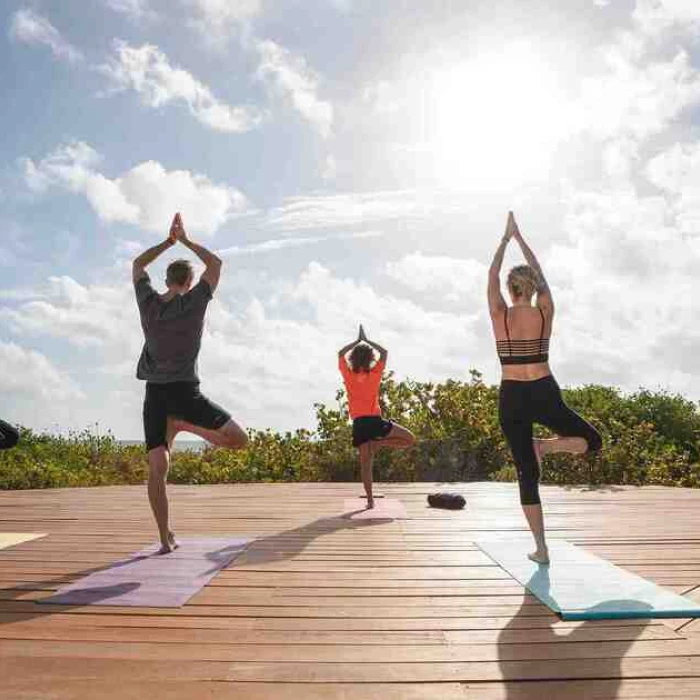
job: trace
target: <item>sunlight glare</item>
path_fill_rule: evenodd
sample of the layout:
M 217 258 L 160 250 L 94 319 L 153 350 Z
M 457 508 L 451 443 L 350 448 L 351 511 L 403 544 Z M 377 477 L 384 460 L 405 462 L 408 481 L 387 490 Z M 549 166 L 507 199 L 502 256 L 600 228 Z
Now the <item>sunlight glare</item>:
M 436 72 L 430 92 L 433 96 L 431 147 L 436 178 L 445 184 L 459 185 L 460 180 L 477 180 L 515 184 L 546 176 L 557 144 L 565 134 L 565 104 L 557 84 L 557 73 L 527 44 L 516 44 L 499 51 L 481 55 L 470 61 Z

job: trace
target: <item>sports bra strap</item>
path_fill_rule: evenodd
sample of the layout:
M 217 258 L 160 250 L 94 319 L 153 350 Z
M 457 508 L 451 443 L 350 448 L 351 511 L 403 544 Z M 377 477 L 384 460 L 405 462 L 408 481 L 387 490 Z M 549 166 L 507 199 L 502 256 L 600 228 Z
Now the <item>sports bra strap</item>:
M 510 343 L 510 335 L 508 325 L 508 310 L 507 306 L 504 312 L 504 322 L 505 330 L 507 337 L 507 338 Z

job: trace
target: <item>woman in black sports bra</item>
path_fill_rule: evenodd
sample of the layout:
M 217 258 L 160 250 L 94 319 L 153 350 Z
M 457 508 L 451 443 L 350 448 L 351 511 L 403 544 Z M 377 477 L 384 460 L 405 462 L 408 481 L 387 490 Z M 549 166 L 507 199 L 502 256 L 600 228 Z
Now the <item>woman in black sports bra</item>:
M 552 295 L 536 257 L 522 237 L 513 215 L 509 212 L 506 230 L 490 267 L 488 290 L 489 307 L 502 373 L 499 402 L 499 420 L 512 452 L 518 476 L 521 504 L 536 544 L 536 551 L 529 555 L 530 559 L 541 564 L 549 563 L 539 488 L 540 466 L 543 455 L 556 452 L 579 454 L 599 451 L 602 446 L 602 438 L 596 429 L 566 405 L 548 364 L 549 344 L 554 314 Z M 515 267 L 509 272 L 507 284 L 513 306 L 509 308 L 500 291 L 500 274 L 505 250 L 511 238 L 517 241 L 528 264 Z M 533 437 L 533 423 L 545 425 L 559 436 L 552 439 L 537 439 Z M 532 299 L 536 294 L 536 303 L 533 308 Z

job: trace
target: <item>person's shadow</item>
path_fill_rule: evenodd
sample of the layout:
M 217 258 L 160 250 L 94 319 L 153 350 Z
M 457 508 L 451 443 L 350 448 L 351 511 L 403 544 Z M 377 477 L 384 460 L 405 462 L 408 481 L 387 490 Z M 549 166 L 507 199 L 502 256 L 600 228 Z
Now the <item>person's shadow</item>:
M 252 539 L 243 552 L 232 561 L 226 568 L 231 569 L 238 565 L 267 564 L 294 558 L 303 551 L 314 541 L 318 538 L 347 530 L 357 530 L 392 522 L 392 519 L 383 518 L 361 519 L 352 519 L 351 516 L 365 511 L 357 510 L 338 516 L 320 518 L 307 524 L 272 535 Z
M 61 604 L 61 598 L 56 589 L 73 584 L 90 575 L 118 568 L 151 557 L 159 559 L 157 554 L 141 554 L 100 566 L 51 577 L 47 579 L 22 583 L 0 590 L 0 599 L 5 603 L 10 603 L 0 615 L 0 624 L 19 623 L 89 605 L 97 605 L 101 602 L 137 589 L 141 585 L 136 581 L 128 581 L 86 589 L 78 593 L 79 600 L 67 606 Z M 363 520 L 352 520 L 351 516 L 364 511 L 358 510 L 338 516 L 321 518 L 307 524 L 272 535 L 257 538 L 251 537 L 247 543 L 236 542 L 204 554 L 212 564 L 212 569 L 205 573 L 211 573 L 238 565 L 263 564 L 291 559 L 305 549 L 317 538 L 344 530 L 355 530 L 392 522 L 391 519 L 378 518 Z M 25 600 L 24 595 L 32 591 L 47 591 L 48 595 L 39 600 Z M 249 539 L 231 535 L 232 540 Z
M 528 613 L 534 608 L 525 597 L 525 591 L 520 609 L 500 632 L 498 639 L 498 658 L 507 700 L 532 700 L 540 697 L 533 686 L 532 681 L 556 681 L 541 695 L 557 698 L 562 687 L 568 681 L 584 682 L 587 678 L 599 685 L 605 683 L 605 697 L 616 698 L 622 679 L 621 662 L 630 647 L 643 633 L 650 621 L 643 614 L 652 608 L 648 604 L 633 600 L 608 600 L 589 609 L 589 613 L 603 615 L 622 604 L 634 614 L 639 614 L 639 625 L 624 624 L 617 627 L 598 624 L 598 620 L 585 620 L 568 629 L 562 626 L 555 628 L 556 623 L 560 622 L 559 616 L 549 616 L 545 625 L 536 623 L 544 619 Z M 540 566 L 527 584 L 535 584 L 549 596 L 549 567 Z M 607 652 L 596 653 L 602 643 L 610 644 Z M 585 654 L 588 648 L 594 653 Z

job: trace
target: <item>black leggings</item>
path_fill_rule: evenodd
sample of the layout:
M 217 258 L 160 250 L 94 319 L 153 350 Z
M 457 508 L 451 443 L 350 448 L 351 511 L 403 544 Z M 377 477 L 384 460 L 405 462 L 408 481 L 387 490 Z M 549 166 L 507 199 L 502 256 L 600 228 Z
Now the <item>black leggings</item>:
M 19 433 L 15 428 L 4 421 L 0 420 L 0 449 L 8 449 L 15 446 L 19 439 Z
M 539 380 L 527 381 L 503 380 L 500 387 L 499 406 L 499 421 L 512 452 L 518 475 L 521 504 L 526 505 L 540 505 L 539 486 L 540 472 L 533 445 L 533 423 L 539 423 L 549 428 L 559 436 L 584 438 L 588 445 L 588 453 L 598 452 L 602 446 L 601 436 L 595 428 L 565 404 L 559 387 L 553 376 L 550 375 Z

